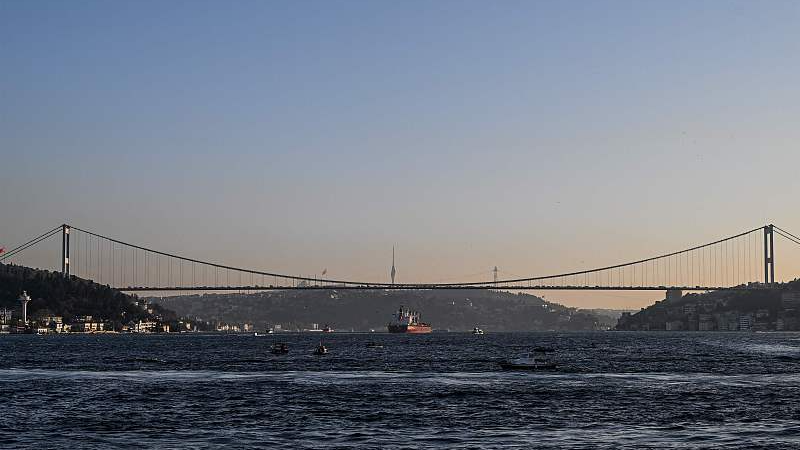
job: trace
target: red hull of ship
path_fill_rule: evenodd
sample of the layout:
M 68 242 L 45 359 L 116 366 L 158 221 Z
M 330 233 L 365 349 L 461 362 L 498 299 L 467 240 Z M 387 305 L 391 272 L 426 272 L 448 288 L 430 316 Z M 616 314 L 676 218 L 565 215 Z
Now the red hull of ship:
M 430 325 L 419 324 L 415 325 L 400 325 L 388 324 L 388 331 L 391 333 L 430 333 L 432 330 Z

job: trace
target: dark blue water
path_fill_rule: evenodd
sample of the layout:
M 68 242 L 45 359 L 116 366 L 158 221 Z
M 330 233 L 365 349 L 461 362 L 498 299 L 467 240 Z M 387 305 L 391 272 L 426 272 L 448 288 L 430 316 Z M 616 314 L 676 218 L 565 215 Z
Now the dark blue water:
M 185 448 L 253 447 L 270 448 L 411 448 L 434 447 L 469 448 L 541 448 L 800 447 L 800 334 L 650 333 L 532 333 L 528 334 L 437 334 L 413 336 L 380 334 L 333 334 L 323 336 L 332 353 L 322 357 L 311 355 L 321 336 L 293 334 L 266 337 L 213 335 L 0 336 L 0 386 L 3 402 L 0 418 L 1 448 L 89 448 L 132 447 Z M 497 361 L 536 345 L 555 346 L 559 370 L 549 373 L 500 372 Z M 291 353 L 282 357 L 269 354 L 269 346 L 276 341 L 289 342 Z M 384 343 L 385 349 L 366 349 L 368 340 Z

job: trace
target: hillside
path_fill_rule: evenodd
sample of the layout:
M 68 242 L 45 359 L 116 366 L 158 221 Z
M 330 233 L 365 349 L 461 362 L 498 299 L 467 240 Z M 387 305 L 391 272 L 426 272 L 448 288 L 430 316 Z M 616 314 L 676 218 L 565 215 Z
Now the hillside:
M 384 330 L 392 315 L 402 305 L 420 311 L 423 321 L 430 322 L 434 329 L 469 330 L 476 326 L 493 331 L 578 330 L 590 330 L 598 328 L 598 318 L 593 314 L 546 301 L 534 295 L 474 290 L 374 291 L 345 290 L 311 290 L 307 291 L 277 291 L 247 294 L 217 294 L 191 295 L 149 299 L 175 311 L 182 316 L 213 322 L 238 323 L 251 323 L 260 329 L 280 323 L 283 329 L 308 329 L 315 323 L 321 326 L 328 324 L 337 329 L 370 330 Z
M 782 283 L 770 288 L 751 290 L 730 290 L 705 293 L 693 293 L 681 296 L 673 295 L 633 314 L 623 314 L 618 323 L 616 329 L 630 331 L 664 330 L 669 331 L 791 331 L 800 330 L 800 282 L 794 281 L 789 283 Z
M 175 320 L 175 313 L 156 305 L 144 308 L 136 304 L 137 298 L 120 292 L 109 287 L 76 277 L 64 278 L 60 273 L 34 269 L 15 265 L 0 264 L 0 308 L 14 309 L 14 318 L 21 317 L 18 299 L 23 290 L 33 299 L 28 305 L 28 317 L 34 319 L 38 317 L 52 315 L 61 316 L 66 320 L 80 316 L 93 316 L 95 320 L 104 321 L 117 330 L 122 324 L 132 322 L 157 318 L 166 321 Z

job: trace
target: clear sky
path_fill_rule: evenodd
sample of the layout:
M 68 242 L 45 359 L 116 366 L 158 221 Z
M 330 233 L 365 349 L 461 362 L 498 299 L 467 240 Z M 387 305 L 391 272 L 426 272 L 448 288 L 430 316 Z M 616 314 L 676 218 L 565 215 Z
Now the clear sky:
M 172 252 L 243 266 L 310 275 L 327 268 L 329 277 L 388 280 L 392 244 L 397 246 L 398 282 L 453 280 L 498 266 L 507 274 L 536 275 L 614 263 L 678 249 L 773 222 L 792 232 L 800 232 L 800 1 L 563 1 L 363 1 L 135 1 L 0 1 L 0 245 L 12 246 L 63 221 Z M 547 294 L 548 298 L 579 306 L 642 307 L 660 294 Z M 800 277 L 800 252 L 783 243 L 778 278 Z

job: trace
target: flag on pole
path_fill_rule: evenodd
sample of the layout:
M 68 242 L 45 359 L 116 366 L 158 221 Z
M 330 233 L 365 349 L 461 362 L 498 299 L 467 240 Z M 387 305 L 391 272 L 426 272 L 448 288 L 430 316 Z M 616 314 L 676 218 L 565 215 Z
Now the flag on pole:
M 321 275 L 323 276 L 326 275 L 327 271 L 327 269 L 325 269 L 323 270 Z
M 4 247 L 0 247 L 0 254 L 1 254 L 5 252 L 5 248 Z

